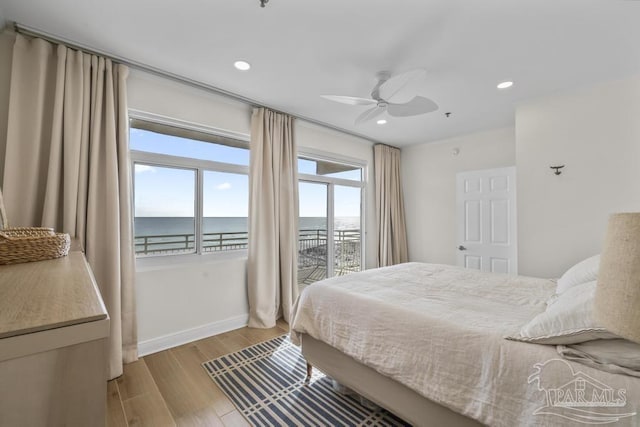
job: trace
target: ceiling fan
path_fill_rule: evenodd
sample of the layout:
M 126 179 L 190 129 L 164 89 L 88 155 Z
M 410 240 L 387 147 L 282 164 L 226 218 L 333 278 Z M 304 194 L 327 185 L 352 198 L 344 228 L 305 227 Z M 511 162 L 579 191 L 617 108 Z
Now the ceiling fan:
M 356 125 L 362 124 L 379 116 L 385 112 L 394 117 L 406 117 L 429 113 L 437 110 L 438 106 L 435 102 L 425 97 L 417 95 L 408 95 L 403 91 L 409 84 L 426 77 L 426 70 L 417 69 L 394 76 L 387 72 L 378 73 L 378 81 L 371 93 L 371 98 L 364 98 L 334 95 L 320 95 L 324 98 L 333 101 L 356 106 L 365 105 L 372 106 L 357 117 L 355 121 Z

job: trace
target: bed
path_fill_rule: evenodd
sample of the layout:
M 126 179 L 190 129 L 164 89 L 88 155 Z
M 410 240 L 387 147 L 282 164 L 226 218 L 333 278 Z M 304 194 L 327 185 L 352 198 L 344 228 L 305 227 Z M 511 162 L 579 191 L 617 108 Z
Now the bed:
M 584 421 L 616 422 L 616 426 L 636 426 L 640 424 L 640 378 L 609 373 L 561 359 L 554 346 L 518 342 L 504 339 L 516 332 L 533 317 L 545 310 L 548 299 L 554 294 L 556 283 L 550 280 L 483 273 L 451 266 L 417 263 L 407 264 L 360 272 L 315 283 L 303 291 L 295 306 L 291 329 L 293 342 L 300 344 L 308 361 L 334 379 L 417 426 L 474 426 L 478 425 L 505 426 L 584 425 Z M 595 384 L 625 398 L 616 406 L 603 404 L 590 407 L 551 407 L 547 404 L 550 393 L 559 393 L 578 378 L 588 391 Z

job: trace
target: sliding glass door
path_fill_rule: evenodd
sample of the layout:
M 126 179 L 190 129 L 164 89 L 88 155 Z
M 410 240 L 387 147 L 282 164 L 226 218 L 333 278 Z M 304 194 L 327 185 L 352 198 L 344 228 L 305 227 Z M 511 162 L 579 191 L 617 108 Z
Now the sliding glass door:
M 299 236 L 298 284 L 302 287 L 325 278 L 342 275 L 361 270 L 363 253 L 362 234 L 362 203 L 364 184 L 362 180 L 363 166 L 302 157 L 299 160 L 299 209 L 300 213 Z

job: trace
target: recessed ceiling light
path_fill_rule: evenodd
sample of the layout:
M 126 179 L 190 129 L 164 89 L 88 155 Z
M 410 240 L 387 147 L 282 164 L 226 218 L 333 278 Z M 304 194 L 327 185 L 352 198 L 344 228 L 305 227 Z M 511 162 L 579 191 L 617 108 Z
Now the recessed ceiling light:
M 241 71 L 246 71 L 250 69 L 251 67 L 251 66 L 248 62 L 239 60 L 241 61 L 235 61 L 234 66 L 235 68 Z
M 511 81 L 506 81 L 498 84 L 497 87 L 499 89 L 505 89 L 510 87 L 513 86 L 513 82 Z
M 377 120 L 377 124 L 382 125 L 386 124 L 387 122 L 387 120 L 383 119 L 379 119 L 381 120 Z

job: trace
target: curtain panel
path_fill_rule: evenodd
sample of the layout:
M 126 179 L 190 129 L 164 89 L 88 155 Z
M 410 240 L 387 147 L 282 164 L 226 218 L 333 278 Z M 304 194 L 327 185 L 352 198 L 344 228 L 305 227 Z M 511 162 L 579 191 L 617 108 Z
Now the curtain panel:
M 273 327 L 280 315 L 289 323 L 293 304 L 298 297 L 297 273 L 298 199 L 297 149 L 293 132 L 293 119 L 289 116 L 258 107 L 253 112 L 251 122 L 251 142 L 249 190 L 248 296 L 250 313 L 249 326 L 261 328 Z
M 400 160 L 400 149 L 381 144 L 376 144 L 374 148 L 374 161 L 375 177 L 378 243 L 377 260 L 378 267 L 382 267 L 407 262 L 408 258 L 408 251 L 403 196 L 401 183 Z
M 137 334 L 134 297 L 134 263 L 130 189 L 130 165 L 128 155 L 128 128 L 126 83 L 128 69 L 107 59 L 74 50 L 39 39 L 30 39 L 18 34 L 14 45 L 3 188 L 9 223 L 13 226 L 44 226 L 68 233 L 81 242 L 110 316 L 111 331 L 109 341 L 109 378 L 122 375 L 122 363 L 137 360 Z

